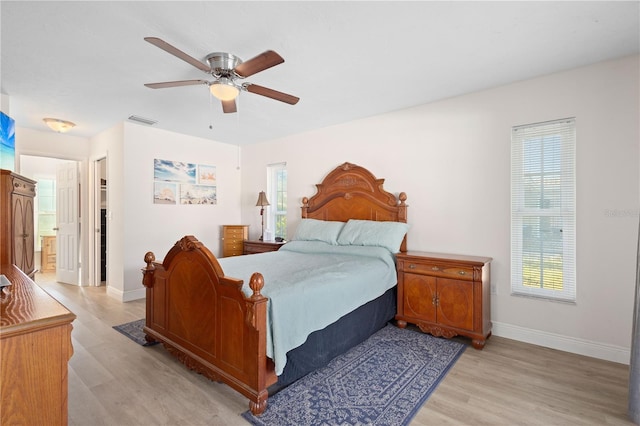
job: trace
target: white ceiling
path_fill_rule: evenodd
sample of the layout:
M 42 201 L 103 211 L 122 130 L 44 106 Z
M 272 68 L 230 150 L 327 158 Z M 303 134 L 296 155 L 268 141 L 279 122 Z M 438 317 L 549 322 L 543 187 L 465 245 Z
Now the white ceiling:
M 233 144 L 254 143 L 408 107 L 639 52 L 640 34 L 639 1 L 485 2 L 378 1 L 374 2 L 185 2 L 118 2 L 0 1 L 1 26 L 1 92 L 10 98 L 10 113 L 19 127 L 47 130 L 41 118 L 53 117 L 76 122 L 72 135 L 90 137 L 134 115 L 159 121 L 154 127 Z M 247 60 L 268 49 L 276 50 L 286 62 L 249 77 L 247 81 L 301 97 L 299 104 L 293 106 L 246 92 L 241 93 L 236 114 L 223 114 L 218 101 L 212 101 L 206 86 L 189 86 L 156 90 L 144 87 L 143 83 L 211 78 L 201 71 L 143 40 L 147 36 L 156 36 L 201 61 L 210 52 L 225 51 Z

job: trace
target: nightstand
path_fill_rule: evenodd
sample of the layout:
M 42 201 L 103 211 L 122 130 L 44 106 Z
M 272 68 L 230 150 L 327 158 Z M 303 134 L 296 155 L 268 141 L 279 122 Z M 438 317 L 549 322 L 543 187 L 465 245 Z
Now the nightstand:
M 284 242 L 258 241 L 254 241 L 244 240 L 244 249 L 243 254 L 254 254 L 266 252 L 277 251 L 281 246 L 285 244 Z
M 421 252 L 397 253 L 398 289 L 396 321 L 399 327 L 404 328 L 409 323 L 415 324 L 424 332 L 448 338 L 459 335 L 471 338 L 473 347 L 481 350 L 491 333 L 490 308 L 490 264 L 492 258 Z

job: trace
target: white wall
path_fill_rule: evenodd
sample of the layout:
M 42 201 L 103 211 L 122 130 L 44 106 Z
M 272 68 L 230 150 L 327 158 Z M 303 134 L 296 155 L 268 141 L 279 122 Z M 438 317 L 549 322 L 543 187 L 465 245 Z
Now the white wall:
M 10 98 L 7 94 L 0 93 L 0 111 L 4 112 L 7 115 L 11 116 L 10 111 Z
M 80 207 L 80 218 L 89 218 L 89 205 L 86 201 L 89 197 L 89 186 L 85 184 L 88 174 L 88 167 L 89 139 L 66 134 L 56 133 L 49 130 L 43 122 L 43 130 L 37 130 L 19 127 L 19 123 L 16 123 L 16 171 L 21 174 L 20 156 L 25 155 L 40 157 L 47 157 L 65 160 L 79 161 L 79 179 L 81 183 L 79 194 L 81 202 Z M 81 259 L 88 259 L 89 254 L 86 236 L 90 235 L 90 223 L 86 220 L 80 220 L 80 246 L 79 251 Z M 86 286 L 89 282 L 89 276 L 87 267 L 81 267 L 80 272 L 80 284 Z
M 635 56 L 543 77 L 255 145 L 243 148 L 242 221 L 259 231 L 260 223 L 255 204 L 257 192 L 266 187 L 266 164 L 286 161 L 288 174 L 288 231 L 291 236 L 299 220 L 302 197 L 315 194 L 315 184 L 338 165 L 347 161 L 366 167 L 380 178 L 385 178 L 385 190 L 396 193 L 403 191 L 408 194 L 409 249 L 487 256 L 492 257 L 492 282 L 498 293 L 491 298 L 494 334 L 628 364 L 632 322 L 639 201 L 639 58 Z M 577 135 L 577 304 L 567 304 L 510 295 L 510 135 L 512 126 L 576 116 Z
M 286 161 L 289 179 L 289 237 L 300 219 L 300 198 L 315 194 L 315 184 L 340 163 L 349 161 L 366 167 L 384 181 L 387 191 L 408 193 L 410 233 L 408 241 L 409 249 L 492 256 L 492 279 L 498 293 L 491 298 L 494 334 L 628 364 L 630 343 L 640 191 L 639 101 L 638 56 L 607 62 L 314 131 L 243 148 L 241 170 L 237 170 L 237 147 L 124 122 L 90 140 L 16 127 L 16 153 L 84 160 L 83 173 L 88 176 L 86 163 L 108 154 L 109 208 L 112 212 L 108 241 L 110 294 L 125 301 L 144 296 L 140 271 L 145 251 L 153 251 L 160 259 L 180 236 L 194 234 L 218 256 L 220 252 L 220 226 L 227 223 L 251 224 L 252 238 L 259 237 L 260 217 L 255 202 L 258 192 L 266 187 L 266 164 Z M 510 296 L 509 221 L 510 131 L 512 126 L 574 116 L 577 122 L 578 302 L 574 305 Z M 153 204 L 153 158 L 217 165 L 219 171 L 218 206 L 169 206 Z
M 91 138 L 90 160 L 91 168 L 91 181 L 96 182 L 96 161 L 102 158 L 107 158 L 107 198 L 108 202 L 107 211 L 106 237 L 107 293 L 111 296 L 123 301 L 125 296 L 124 273 L 124 248 L 126 244 L 124 232 L 124 201 L 123 194 L 125 186 L 123 169 L 124 159 L 124 146 L 125 142 L 124 129 L 125 123 L 120 123 Z M 98 259 L 98 234 L 93 232 L 88 242 L 92 259 Z M 90 185 L 93 190 L 89 201 L 95 210 L 97 207 L 97 196 L 95 185 Z M 92 225 L 91 229 L 98 229 L 99 227 L 96 216 L 92 215 L 91 220 Z M 94 261 L 90 272 L 92 277 L 96 275 L 96 268 L 101 267 Z
M 120 214 L 123 218 L 122 227 L 123 301 L 144 297 L 144 289 L 141 284 L 142 276 L 140 270 L 144 265 L 144 256 L 147 251 L 152 251 L 160 261 L 174 243 L 186 235 L 193 235 L 202 242 L 217 256 L 221 254 L 221 226 L 225 224 L 237 224 L 240 218 L 241 170 L 237 167 L 238 150 L 235 146 L 124 122 L 124 137 L 122 173 L 122 189 L 112 187 L 114 159 L 110 154 L 108 161 L 108 186 L 109 210 L 115 205 L 111 202 L 119 196 L 112 191 L 121 191 L 122 209 L 113 210 L 113 216 L 108 224 L 112 224 Z M 217 205 L 162 205 L 153 203 L 153 191 L 154 161 L 160 159 L 216 166 L 217 180 Z M 119 225 L 113 232 L 120 233 Z
M 122 122 L 88 140 L 70 135 L 16 127 L 16 156 L 29 155 L 80 160 L 82 185 L 81 198 L 82 233 L 82 259 L 96 259 L 96 234 L 88 231 L 98 227 L 91 210 L 95 202 L 95 161 L 107 157 L 108 205 L 107 244 L 107 291 L 110 296 L 125 301 L 144 297 L 140 270 L 144 265 L 144 253 L 152 250 L 160 261 L 176 240 L 185 235 L 194 235 L 217 256 L 221 253 L 220 232 L 221 225 L 238 223 L 240 216 L 240 183 L 241 172 L 238 166 L 238 147 L 209 140 L 201 139 L 130 123 Z M 197 163 L 216 166 L 218 181 L 218 204 L 214 206 L 153 205 L 153 158 Z M 85 261 L 81 281 L 85 285 L 91 282 L 96 270 L 89 268 L 90 262 Z

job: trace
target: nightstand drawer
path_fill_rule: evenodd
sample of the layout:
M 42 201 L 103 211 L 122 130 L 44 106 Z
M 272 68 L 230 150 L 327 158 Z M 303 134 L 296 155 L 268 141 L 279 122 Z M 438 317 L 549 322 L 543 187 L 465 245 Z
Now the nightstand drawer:
M 401 261 L 399 264 L 399 269 L 405 272 L 430 275 L 436 277 L 452 278 L 462 280 L 473 280 L 473 268 L 466 266 L 456 266 L 437 263 L 423 262 Z
M 244 241 L 244 254 L 255 254 L 267 252 L 277 251 L 285 243 L 279 242 L 253 241 Z

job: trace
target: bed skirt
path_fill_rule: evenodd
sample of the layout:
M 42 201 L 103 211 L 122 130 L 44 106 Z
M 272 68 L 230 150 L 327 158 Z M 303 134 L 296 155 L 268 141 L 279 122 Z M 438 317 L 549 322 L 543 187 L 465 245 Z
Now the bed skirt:
M 326 365 L 332 359 L 361 343 L 377 331 L 384 327 L 396 314 L 396 287 L 394 286 L 379 297 L 356 309 L 323 329 L 310 334 L 304 344 L 287 352 L 287 362 L 283 372 L 278 378 L 278 382 L 268 389 L 270 397 L 276 393 L 305 375 Z

